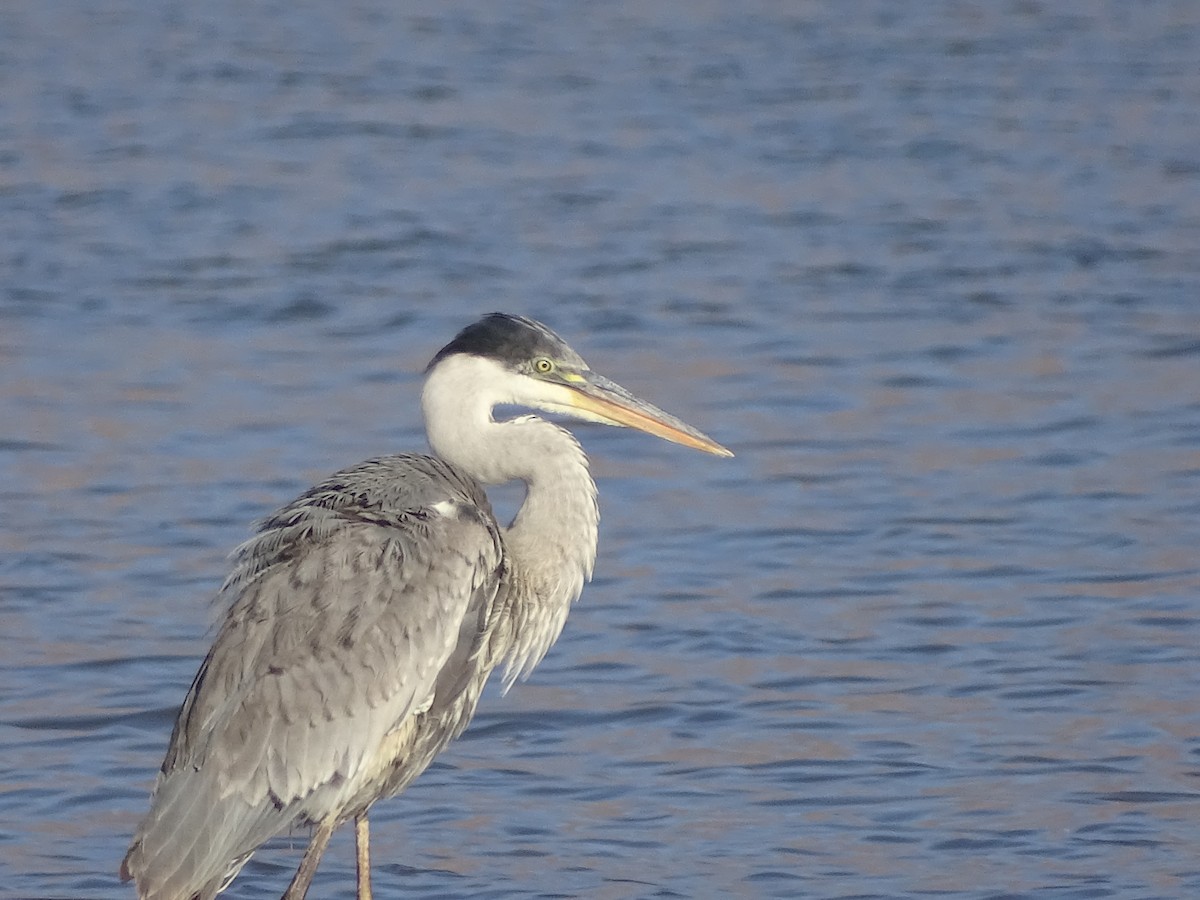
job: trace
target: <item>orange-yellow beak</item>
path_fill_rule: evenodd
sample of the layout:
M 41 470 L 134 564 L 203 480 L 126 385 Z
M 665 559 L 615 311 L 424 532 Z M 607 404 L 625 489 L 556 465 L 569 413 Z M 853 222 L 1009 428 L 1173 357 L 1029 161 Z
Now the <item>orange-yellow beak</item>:
M 588 371 L 582 373 L 561 373 L 562 384 L 566 387 L 570 413 L 580 418 L 611 425 L 631 427 L 666 440 L 723 457 L 733 457 L 733 453 L 701 432 L 649 403 L 638 398 L 619 385 L 602 376 Z

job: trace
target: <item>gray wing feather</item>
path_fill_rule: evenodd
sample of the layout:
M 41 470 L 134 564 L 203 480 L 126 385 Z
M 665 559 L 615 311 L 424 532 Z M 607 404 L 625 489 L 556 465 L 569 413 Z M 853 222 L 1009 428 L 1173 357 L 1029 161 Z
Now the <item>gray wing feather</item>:
M 434 694 L 459 678 L 445 669 L 475 655 L 486 622 L 500 583 L 503 553 L 500 533 L 480 488 L 441 462 L 427 457 L 388 457 L 333 476 L 266 521 L 258 535 L 238 549 L 234 568 L 221 591 L 230 598 L 227 615 L 180 711 L 149 815 L 135 838 L 125 865 L 147 897 L 150 883 L 181 885 L 201 895 L 218 889 L 232 862 L 290 825 L 339 814 L 341 806 L 383 775 L 377 753 L 385 737 L 434 701 Z

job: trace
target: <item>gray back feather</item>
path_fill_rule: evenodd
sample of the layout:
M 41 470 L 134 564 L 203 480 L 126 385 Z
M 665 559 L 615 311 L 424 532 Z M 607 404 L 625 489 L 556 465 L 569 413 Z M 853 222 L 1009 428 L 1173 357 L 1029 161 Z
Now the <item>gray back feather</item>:
M 260 842 L 297 824 L 353 816 L 387 787 L 407 784 L 469 719 L 498 651 L 484 646 L 486 628 L 504 580 L 504 542 L 483 490 L 471 479 L 435 457 L 407 455 L 378 458 L 331 476 L 264 521 L 257 535 L 236 550 L 234 566 L 221 591 L 229 606 L 219 633 L 181 708 L 148 816 L 140 827 L 124 864 L 145 897 L 212 896 Z M 391 739 L 432 751 L 382 759 L 379 751 Z

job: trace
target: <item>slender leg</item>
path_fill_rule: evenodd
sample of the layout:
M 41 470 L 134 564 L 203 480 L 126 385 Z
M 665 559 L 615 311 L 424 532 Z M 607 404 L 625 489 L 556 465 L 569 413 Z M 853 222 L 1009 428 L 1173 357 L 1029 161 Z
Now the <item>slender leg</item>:
M 372 896 L 369 845 L 369 825 L 366 811 L 355 818 L 357 874 L 357 900 L 373 900 Z
M 304 900 L 305 896 L 319 864 L 322 855 L 336 826 L 335 820 L 330 819 L 318 825 L 312 836 L 301 861 L 299 868 L 281 900 Z

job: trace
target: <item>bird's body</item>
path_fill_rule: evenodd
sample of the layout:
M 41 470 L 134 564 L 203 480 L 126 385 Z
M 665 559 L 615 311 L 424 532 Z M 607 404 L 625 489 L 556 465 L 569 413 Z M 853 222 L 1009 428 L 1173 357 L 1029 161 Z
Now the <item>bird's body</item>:
M 302 898 L 330 833 L 351 818 L 360 825 L 360 897 L 370 895 L 365 859 L 366 813 L 374 802 L 402 791 L 470 721 L 490 672 L 503 665 L 506 685 L 529 672 L 555 640 L 593 567 L 599 514 L 586 456 L 570 432 L 534 416 L 496 422 L 491 409 L 507 402 L 566 412 L 563 400 L 579 405 L 575 416 L 644 428 L 715 453 L 727 450 L 595 375 L 551 331 L 529 320 L 495 314 L 466 329 L 436 356 L 429 369 L 422 402 L 433 455 L 399 455 L 376 458 L 333 475 L 272 515 L 235 554 L 234 567 L 221 590 L 228 612 L 180 710 L 151 806 L 121 867 L 145 900 L 209 900 L 227 885 L 263 841 L 298 826 L 315 825 L 314 838 L 286 897 Z M 509 528 L 498 524 L 482 486 L 517 479 L 526 483 L 527 497 Z M 573 400 L 578 384 L 593 396 L 584 403 Z

